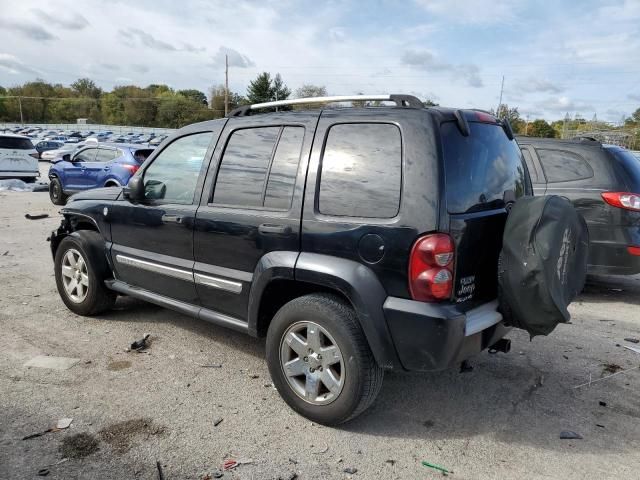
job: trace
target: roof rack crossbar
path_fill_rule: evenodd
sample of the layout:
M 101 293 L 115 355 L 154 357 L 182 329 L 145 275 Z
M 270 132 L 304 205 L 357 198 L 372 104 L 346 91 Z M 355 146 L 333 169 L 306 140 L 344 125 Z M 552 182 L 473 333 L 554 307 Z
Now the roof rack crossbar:
M 417 97 L 410 95 L 399 95 L 363 95 L 341 96 L 312 97 L 259 103 L 250 105 L 241 106 L 233 110 L 227 115 L 228 117 L 243 116 L 248 114 L 252 111 L 261 109 L 295 105 L 302 105 L 324 103 L 363 101 L 389 101 L 394 102 L 399 106 L 415 108 L 423 108 L 423 104 Z

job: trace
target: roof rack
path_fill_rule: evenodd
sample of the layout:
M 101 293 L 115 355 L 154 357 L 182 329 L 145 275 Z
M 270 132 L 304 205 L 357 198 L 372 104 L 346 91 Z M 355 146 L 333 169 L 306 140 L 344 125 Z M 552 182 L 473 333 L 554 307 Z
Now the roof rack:
M 389 95 L 364 95 L 314 97 L 268 102 L 241 106 L 228 113 L 227 117 L 235 117 L 248 115 L 251 111 L 268 108 L 273 108 L 282 106 L 301 105 L 323 103 L 329 103 L 353 101 L 390 101 L 395 102 L 397 106 L 416 108 L 424 108 L 423 103 L 417 97 L 410 95 L 403 95 L 393 94 Z

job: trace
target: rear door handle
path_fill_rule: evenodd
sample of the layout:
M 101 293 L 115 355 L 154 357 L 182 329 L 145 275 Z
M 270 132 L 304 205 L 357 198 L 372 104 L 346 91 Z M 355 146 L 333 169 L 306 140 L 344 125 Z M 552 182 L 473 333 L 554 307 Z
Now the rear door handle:
M 258 227 L 258 231 L 263 234 L 270 234 L 287 235 L 291 233 L 291 227 L 287 225 L 267 224 L 262 224 Z
M 162 221 L 168 223 L 182 223 L 182 217 L 177 215 L 163 215 L 162 217 Z

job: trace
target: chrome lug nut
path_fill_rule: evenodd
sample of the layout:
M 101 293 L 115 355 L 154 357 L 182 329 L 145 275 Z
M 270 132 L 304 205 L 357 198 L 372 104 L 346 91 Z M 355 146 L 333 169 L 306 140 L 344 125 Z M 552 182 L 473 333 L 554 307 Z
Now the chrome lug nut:
M 304 362 L 308 362 L 308 357 L 305 356 L 303 359 Z

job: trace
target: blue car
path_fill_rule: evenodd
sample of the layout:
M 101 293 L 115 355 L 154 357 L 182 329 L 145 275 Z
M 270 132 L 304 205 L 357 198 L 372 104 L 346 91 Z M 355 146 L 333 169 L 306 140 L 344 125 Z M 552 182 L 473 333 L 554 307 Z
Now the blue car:
M 51 201 L 56 205 L 64 205 L 69 195 L 79 191 L 95 188 L 106 187 L 117 187 L 127 185 L 129 179 L 152 152 L 152 148 L 142 148 L 138 145 L 129 145 L 93 144 L 85 147 L 72 154 L 67 154 L 51 166 L 48 174 L 50 181 L 49 192 Z

